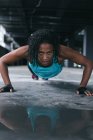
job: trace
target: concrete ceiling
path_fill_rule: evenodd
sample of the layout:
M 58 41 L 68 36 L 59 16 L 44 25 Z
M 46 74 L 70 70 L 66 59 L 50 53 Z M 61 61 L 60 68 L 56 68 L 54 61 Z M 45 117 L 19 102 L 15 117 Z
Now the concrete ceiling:
M 88 25 L 93 25 L 93 0 L 0 0 L 0 24 L 1 24 L 6 28 L 7 32 L 11 34 L 15 39 L 17 41 L 21 44 L 23 44 L 27 42 L 27 39 L 30 34 L 31 33 L 36 30 L 42 28 L 48 28 L 56 30 L 56 31 L 61 33 L 64 37 L 68 37 L 72 35 L 77 31 L 84 28 Z

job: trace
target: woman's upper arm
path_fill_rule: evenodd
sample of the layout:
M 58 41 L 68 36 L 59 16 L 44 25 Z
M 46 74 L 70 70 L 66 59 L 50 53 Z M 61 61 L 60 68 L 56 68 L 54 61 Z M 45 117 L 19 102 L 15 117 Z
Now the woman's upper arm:
M 23 46 L 13 51 L 8 53 L 0 58 L 0 61 L 5 63 L 8 64 L 12 63 L 19 60 L 27 57 L 28 51 L 28 46 Z
M 61 45 L 60 50 L 62 57 L 66 58 L 64 59 L 69 59 L 74 62 L 82 65 L 86 65 L 86 63 L 90 61 L 89 59 L 81 54 L 77 51 L 71 48 Z

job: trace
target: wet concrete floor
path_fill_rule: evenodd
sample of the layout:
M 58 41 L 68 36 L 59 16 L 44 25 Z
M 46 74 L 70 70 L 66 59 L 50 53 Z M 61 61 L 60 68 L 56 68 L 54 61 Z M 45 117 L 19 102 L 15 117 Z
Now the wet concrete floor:
M 31 79 L 31 75 L 29 71 L 25 66 L 20 66 L 22 67 L 9 67 L 9 70 L 12 83 L 16 91 L 17 92 L 11 93 L 1 93 L 0 96 L 0 140 L 6 140 L 7 138 L 10 140 L 45 140 L 80 140 L 92 140 L 93 138 L 93 97 L 82 97 L 75 94 L 76 90 L 79 84 L 80 78 L 81 80 L 82 71 L 83 70 L 79 69 L 64 68 L 62 73 L 58 75 L 58 76 L 47 81 L 45 81 L 41 79 L 39 81 L 35 81 Z M 89 88 L 92 89 L 93 82 L 92 78 L 93 76 L 92 75 L 88 85 Z M 3 86 L 3 83 L 1 77 L 0 80 L 0 85 Z

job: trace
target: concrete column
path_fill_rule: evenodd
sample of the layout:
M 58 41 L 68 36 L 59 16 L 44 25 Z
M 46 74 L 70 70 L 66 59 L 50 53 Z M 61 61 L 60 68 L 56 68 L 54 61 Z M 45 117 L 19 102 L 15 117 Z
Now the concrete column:
M 84 37 L 83 44 L 83 54 L 89 58 L 89 59 L 93 60 L 93 26 L 87 26 L 85 29 Z

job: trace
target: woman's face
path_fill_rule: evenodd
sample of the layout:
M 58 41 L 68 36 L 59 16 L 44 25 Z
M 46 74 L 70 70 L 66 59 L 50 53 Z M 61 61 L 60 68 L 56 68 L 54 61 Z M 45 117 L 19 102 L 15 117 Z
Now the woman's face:
M 52 45 L 48 43 L 43 43 L 39 46 L 38 57 L 38 61 L 40 65 L 44 66 L 48 66 L 52 64 L 53 56 L 53 45 Z

